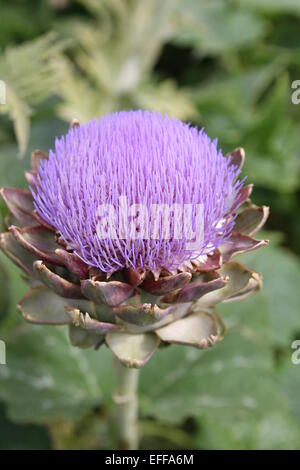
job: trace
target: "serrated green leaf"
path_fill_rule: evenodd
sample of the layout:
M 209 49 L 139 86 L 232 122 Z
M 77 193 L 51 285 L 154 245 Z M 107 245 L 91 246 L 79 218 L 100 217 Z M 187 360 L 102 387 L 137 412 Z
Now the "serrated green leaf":
M 13 423 L 7 418 L 4 406 L 0 403 L 0 425 L 1 431 L 0 450 L 35 450 L 42 449 L 40 450 L 50 449 L 51 445 L 50 441 L 50 437 L 47 430 L 41 426 L 27 425 L 17 425 Z
M 178 9 L 182 17 L 182 27 L 178 29 L 175 38 L 175 42 L 184 45 L 193 45 L 202 53 L 218 54 L 236 48 L 240 48 L 253 42 L 262 37 L 265 31 L 265 23 L 263 19 L 251 12 L 234 7 L 221 0 L 207 1 L 188 0 L 184 2 L 178 2 Z
M 270 353 L 264 344 L 249 338 L 244 334 L 229 332 L 226 336 L 224 341 L 208 351 L 200 351 L 187 348 L 173 346 L 157 352 L 155 360 L 151 361 L 142 369 L 141 392 L 141 407 L 143 412 L 165 422 L 180 423 L 186 416 L 206 416 L 223 421 L 233 416 L 237 416 L 242 413 L 248 416 L 262 416 L 265 412 L 286 406 L 285 401 L 276 389 L 274 377 L 272 377 L 271 367 L 272 363 Z
M 299 186 L 300 166 L 298 155 L 298 150 L 300 142 L 298 130 L 294 125 L 291 117 L 290 108 L 293 104 L 286 98 L 290 96 L 290 83 L 288 75 L 283 75 L 277 81 L 270 94 L 258 110 L 257 119 L 249 129 L 244 139 L 244 144 L 248 151 L 249 158 L 246 157 L 244 171 L 252 181 L 264 186 L 273 188 L 278 191 L 293 191 Z
M 100 351 L 90 350 L 80 350 L 71 346 L 67 338 L 67 331 L 65 327 L 28 327 L 22 324 L 19 330 L 0 332 L 1 337 L 6 341 L 7 357 L 7 365 L 0 367 L 0 398 L 6 402 L 9 414 L 14 421 L 39 423 L 46 422 L 51 422 L 58 419 L 78 419 L 92 408 L 107 399 L 111 391 L 111 378 L 112 358 L 108 350 L 104 348 Z
M 234 416 L 233 419 L 219 421 L 216 427 L 216 421 L 207 417 L 198 420 L 199 430 L 196 439 L 196 444 L 201 448 L 207 449 L 230 450 L 277 450 L 282 449 L 287 450 L 292 449 L 299 449 L 300 432 L 296 421 L 287 410 L 278 410 L 271 412 L 267 412 L 258 419 L 247 415 Z
M 300 298 L 299 286 L 300 284 L 300 264 L 298 259 L 285 249 L 277 247 L 268 246 L 263 248 L 260 253 L 254 252 L 243 255 L 241 258 L 247 265 L 262 273 L 263 277 L 263 288 L 261 292 L 250 299 L 241 302 L 220 305 L 220 310 L 224 313 L 225 319 L 229 318 L 232 325 L 248 326 L 252 326 L 254 331 L 257 330 L 257 334 L 261 336 L 275 344 L 283 346 L 289 344 L 291 338 L 294 333 L 300 330 L 299 312 Z
M 49 34 L 15 47 L 7 47 L 4 52 L 0 57 L 0 73 L 1 79 L 6 83 L 6 104 L 1 107 L 1 112 L 8 114 L 13 121 L 15 132 L 19 147 L 19 156 L 23 157 L 28 144 L 29 138 L 31 106 L 40 102 L 52 93 L 55 84 L 59 79 L 59 69 L 54 65 L 54 60 L 66 45 L 58 41 L 54 33 Z
M 300 363 L 295 363 L 295 359 L 299 360 L 299 353 L 296 351 L 299 350 L 299 346 L 292 348 L 292 340 L 285 351 L 286 355 L 283 362 L 278 372 L 278 379 L 282 392 L 284 393 L 288 400 L 293 414 L 299 423 L 300 419 L 300 403 L 299 398 L 300 376 Z M 300 339 L 300 327 L 298 331 L 297 339 Z M 294 353 L 296 357 L 292 357 Z
M 253 10 L 268 14 L 300 14 L 300 5 L 298 0 L 284 0 L 286 1 L 278 0 L 237 0 L 237 2 L 244 6 L 253 8 Z

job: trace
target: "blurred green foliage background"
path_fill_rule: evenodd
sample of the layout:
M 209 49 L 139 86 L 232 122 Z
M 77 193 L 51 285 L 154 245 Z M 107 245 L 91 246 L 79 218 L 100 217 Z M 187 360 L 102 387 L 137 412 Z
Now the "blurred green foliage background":
M 261 293 L 243 302 L 227 304 L 220 309 L 229 331 L 224 341 L 209 351 L 188 350 L 173 346 L 157 353 L 141 372 L 140 405 L 142 448 L 300 449 L 300 366 L 291 364 L 292 341 L 300 338 L 300 157 L 300 107 L 291 103 L 291 82 L 300 78 L 300 1 L 296 0 L 49 0 L 40 1 L 1 0 L 0 35 L 0 78 L 6 82 L 8 104 L 0 106 L 0 186 L 25 186 L 23 172 L 29 165 L 29 153 L 37 147 L 46 150 L 52 147 L 55 137 L 67 131 L 69 120 L 75 117 L 82 122 L 106 112 L 140 107 L 160 111 L 204 127 L 212 138 L 217 137 L 224 152 L 243 145 L 247 156 L 244 173 L 255 186 L 253 202 L 271 206 L 271 214 L 263 237 L 270 238 L 270 246 L 246 256 L 248 265 L 264 273 L 264 288 Z M 69 346 L 64 327 L 51 328 L 28 325 L 16 314 L 16 303 L 26 289 L 18 269 L 0 255 L 0 336 L 7 344 L 7 366 L 0 365 L 0 449 L 71 449 L 114 448 L 115 442 L 111 428 L 113 373 L 110 354 L 103 347 L 99 352 L 77 350 Z M 5 216 L 5 207 L 0 202 L 1 226 Z

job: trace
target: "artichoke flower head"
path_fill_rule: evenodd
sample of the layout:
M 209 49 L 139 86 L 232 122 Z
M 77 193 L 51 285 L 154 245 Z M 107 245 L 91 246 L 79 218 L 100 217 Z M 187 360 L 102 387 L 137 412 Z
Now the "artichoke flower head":
M 81 126 L 75 123 L 64 137 L 56 139 L 54 149 L 47 154 L 41 151 L 34 152 L 31 159 L 32 171 L 25 173 L 30 190 L 3 188 L 1 194 L 11 214 L 8 231 L 0 236 L 0 247 L 27 275 L 31 288 L 19 303 L 19 309 L 24 318 L 31 323 L 55 325 L 69 325 L 69 336 L 73 346 L 98 348 L 105 343 L 127 367 L 139 367 L 145 364 L 160 345 L 175 343 L 207 349 L 223 337 L 225 328 L 216 308 L 217 303 L 238 300 L 251 294 L 261 287 L 261 275 L 231 259 L 237 254 L 258 248 L 267 243 L 251 238 L 267 220 L 268 208 L 254 206 L 250 200 L 253 185 L 246 185 L 238 178 L 244 159 L 244 152 L 240 148 L 224 157 L 215 140 L 211 141 L 204 131 L 163 115 L 140 110 L 107 115 Z

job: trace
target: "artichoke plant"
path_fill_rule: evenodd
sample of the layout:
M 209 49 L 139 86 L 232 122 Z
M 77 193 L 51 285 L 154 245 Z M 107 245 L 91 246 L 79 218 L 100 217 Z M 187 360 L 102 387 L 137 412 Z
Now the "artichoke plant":
M 225 156 L 203 131 L 166 116 L 144 111 L 132 111 L 112 114 L 81 126 L 75 120 L 66 136 L 55 141 L 55 150 L 48 153 L 37 150 L 31 156 L 31 171 L 25 174 L 30 190 L 3 188 L 1 194 L 10 212 L 7 222 L 9 230 L 0 236 L 1 250 L 23 270 L 31 289 L 20 301 L 18 307 L 25 320 L 31 323 L 53 325 L 68 325 L 70 342 L 76 347 L 97 349 L 103 345 L 111 349 L 117 361 L 119 372 L 115 398 L 120 407 L 120 433 L 124 447 L 137 447 L 137 434 L 134 422 L 136 403 L 134 399 L 137 383 L 136 369 L 144 365 L 159 347 L 175 343 L 205 349 L 224 338 L 225 327 L 215 307 L 220 303 L 241 300 L 262 287 L 261 275 L 233 259 L 235 255 L 262 247 L 267 241 L 254 239 L 253 235 L 262 227 L 268 216 L 268 208 L 255 206 L 250 200 L 253 185 L 246 185 L 238 177 L 244 161 L 244 150 L 238 149 Z M 202 204 L 201 240 L 190 248 L 188 236 L 175 237 L 173 232 L 181 209 L 187 204 Z M 126 219 L 118 215 L 117 220 L 123 231 L 121 237 L 113 237 L 111 232 L 99 237 L 99 223 L 107 213 L 115 214 L 124 196 L 135 210 Z M 168 237 L 163 231 L 165 212 L 161 212 L 156 221 L 156 238 L 146 237 L 145 232 L 154 222 L 144 218 L 143 207 L 150 211 L 153 205 L 171 206 Z M 192 211 L 190 232 L 195 228 L 196 214 Z

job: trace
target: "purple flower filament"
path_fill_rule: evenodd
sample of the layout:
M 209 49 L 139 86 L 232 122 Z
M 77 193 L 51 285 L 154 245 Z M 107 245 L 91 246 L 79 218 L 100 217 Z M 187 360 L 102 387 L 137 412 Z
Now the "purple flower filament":
M 178 120 L 152 112 L 139 110 L 108 115 L 69 130 L 66 136 L 56 139 L 54 151 L 50 151 L 49 158 L 40 164 L 36 181 L 36 188 L 33 192 L 35 206 L 40 216 L 57 230 L 70 249 L 88 264 L 109 273 L 125 268 L 139 268 L 152 269 L 175 267 L 186 261 L 213 250 L 230 235 L 234 223 L 230 211 L 242 184 L 237 179 L 238 171 L 218 149 L 216 141 L 211 141 L 204 131 L 190 126 Z M 119 207 L 120 197 L 125 198 L 129 207 L 137 203 L 145 208 L 145 213 L 150 214 L 154 204 L 181 208 L 183 215 L 186 204 L 192 207 L 191 229 L 195 229 L 197 205 L 203 207 L 201 243 L 191 250 L 184 229 L 182 238 L 174 236 L 174 227 L 178 222 L 175 210 L 170 212 L 169 238 L 165 237 L 162 225 L 163 213 L 157 222 L 156 238 L 146 237 L 98 237 L 99 206 L 113 207 L 117 216 L 117 226 L 120 222 Z M 148 217 L 140 233 L 151 232 L 153 222 Z M 124 231 L 128 234 L 132 228 L 133 215 L 124 221 Z

